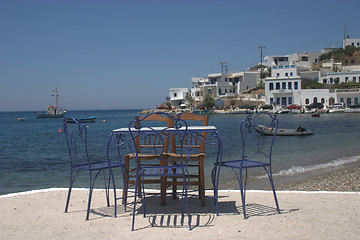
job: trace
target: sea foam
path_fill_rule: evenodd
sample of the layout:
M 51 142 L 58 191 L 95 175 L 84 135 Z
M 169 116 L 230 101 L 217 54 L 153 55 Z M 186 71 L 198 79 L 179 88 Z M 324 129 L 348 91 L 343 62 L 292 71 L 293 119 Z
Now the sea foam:
M 298 174 L 306 173 L 318 170 L 329 168 L 338 167 L 347 164 L 359 161 L 360 160 L 360 156 L 354 156 L 350 157 L 347 157 L 339 159 L 334 160 L 327 163 L 318 164 L 307 166 L 293 166 L 288 169 L 279 171 L 280 172 L 274 173 L 273 172 L 273 176 L 292 176 Z M 259 178 L 263 178 L 267 177 L 267 175 L 263 175 L 258 177 Z

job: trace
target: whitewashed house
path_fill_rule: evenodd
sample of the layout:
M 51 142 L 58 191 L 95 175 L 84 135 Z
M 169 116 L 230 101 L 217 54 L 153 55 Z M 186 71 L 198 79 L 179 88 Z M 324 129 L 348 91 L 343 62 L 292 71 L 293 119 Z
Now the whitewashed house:
M 360 38 L 346 38 L 345 40 L 344 38 L 343 44 L 343 48 L 345 48 L 347 46 L 351 46 L 360 47 Z
M 293 104 L 300 104 L 301 100 L 300 98 L 301 88 L 301 80 L 295 65 L 280 66 L 278 67 L 274 66 L 271 72 L 272 76 L 265 79 L 265 103 L 268 104 L 278 106 L 287 106 Z
M 313 65 L 318 63 L 321 53 L 293 53 L 295 54 L 285 55 L 270 55 L 265 57 L 264 60 L 263 65 L 267 67 L 279 66 L 283 66 L 296 65 L 298 69 L 298 71 L 310 70 L 313 66 Z
M 355 82 L 359 83 L 360 81 L 360 71 L 353 71 L 349 72 L 331 72 L 327 73 L 323 78 L 322 76 L 319 82 L 322 83 L 326 84 L 343 83 L 348 83 Z
M 182 105 L 180 104 L 185 104 L 185 98 L 188 93 L 189 95 L 189 91 L 188 88 L 170 88 L 169 91 L 169 99 L 172 106 L 175 107 Z
M 202 101 L 206 93 L 211 94 L 215 98 L 220 99 L 226 97 L 237 97 L 241 93 L 252 88 L 256 87 L 259 82 L 260 72 L 237 72 L 235 73 L 218 73 L 208 74 L 208 76 L 204 78 L 192 78 L 192 82 L 193 86 L 191 90 L 191 96 L 197 101 Z

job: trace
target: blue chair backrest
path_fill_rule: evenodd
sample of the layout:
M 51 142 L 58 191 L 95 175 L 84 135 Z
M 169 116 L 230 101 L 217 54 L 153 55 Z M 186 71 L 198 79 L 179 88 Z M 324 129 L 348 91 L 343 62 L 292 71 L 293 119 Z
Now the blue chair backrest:
M 278 128 L 279 124 L 276 114 L 272 114 L 267 112 L 260 112 L 254 115 L 247 115 L 247 118 L 243 120 L 240 126 L 240 130 L 242 141 L 242 160 L 248 160 L 264 162 L 268 162 L 271 164 L 272 151 L 273 145 Z
M 164 153 L 168 153 L 169 145 L 170 141 L 177 141 L 180 145 L 181 151 L 181 155 L 185 157 L 182 159 L 181 163 L 187 164 L 186 154 L 189 154 L 191 143 L 189 142 L 190 138 L 185 138 L 189 134 L 188 130 L 188 126 L 187 122 L 183 120 L 178 116 L 171 115 L 163 112 L 155 112 L 142 116 L 137 116 L 134 120 L 130 122 L 129 127 L 129 131 L 131 135 L 134 140 L 134 143 L 139 142 L 147 142 L 147 149 L 141 148 L 141 154 L 150 154 L 154 155 L 154 160 L 161 160 L 165 159 Z M 166 116 L 171 121 L 171 126 L 154 126 L 154 122 L 146 120 L 153 117 L 151 116 L 155 114 Z M 140 151 L 136 149 L 136 159 L 138 159 L 138 154 Z M 135 144 L 135 148 L 138 148 L 137 144 Z M 183 152 L 187 149 L 188 152 Z
M 72 118 L 72 123 L 68 123 L 67 119 L 69 119 L 69 117 L 65 118 L 64 117 L 63 130 L 63 131 L 65 135 L 69 153 L 70 160 L 72 165 L 81 164 L 88 164 L 90 163 L 87 145 L 87 129 L 85 125 L 84 125 L 76 119 Z

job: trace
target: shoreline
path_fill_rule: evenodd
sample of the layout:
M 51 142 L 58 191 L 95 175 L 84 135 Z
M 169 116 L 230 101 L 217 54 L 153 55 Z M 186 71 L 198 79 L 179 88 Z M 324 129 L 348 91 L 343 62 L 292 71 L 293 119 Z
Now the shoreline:
M 294 178 L 292 175 L 289 179 L 274 178 L 276 191 L 317 191 L 340 192 L 360 192 L 360 162 L 356 162 L 356 164 L 351 164 L 333 169 L 324 171 L 320 171 L 316 174 L 306 175 L 307 174 L 302 174 Z M 67 190 L 69 188 L 57 187 L 51 187 L 53 188 L 40 189 L 9 193 L 0 195 L 0 198 L 10 196 L 14 196 L 47 191 Z M 264 187 L 265 180 L 268 183 L 268 178 L 249 183 L 249 190 L 263 190 L 270 191 L 271 187 Z M 224 188 L 220 188 L 219 191 L 231 191 L 239 189 L 237 183 L 232 187 Z M 89 190 L 86 188 L 76 188 L 79 190 Z

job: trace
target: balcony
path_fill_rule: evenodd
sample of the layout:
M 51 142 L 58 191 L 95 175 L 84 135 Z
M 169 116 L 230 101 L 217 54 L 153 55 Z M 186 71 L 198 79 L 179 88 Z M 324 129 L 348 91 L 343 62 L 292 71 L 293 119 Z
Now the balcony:
M 270 90 L 270 93 L 275 94 L 292 94 L 293 92 L 293 90 L 291 89 L 282 89 L 278 90 Z

